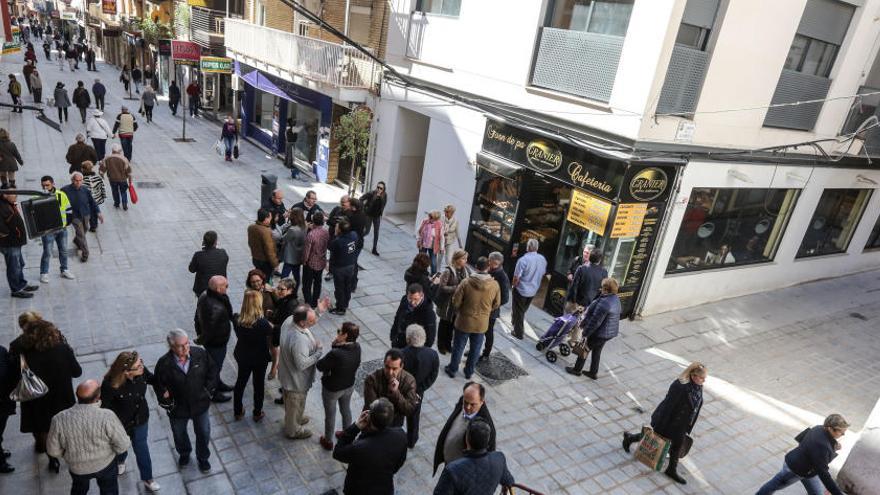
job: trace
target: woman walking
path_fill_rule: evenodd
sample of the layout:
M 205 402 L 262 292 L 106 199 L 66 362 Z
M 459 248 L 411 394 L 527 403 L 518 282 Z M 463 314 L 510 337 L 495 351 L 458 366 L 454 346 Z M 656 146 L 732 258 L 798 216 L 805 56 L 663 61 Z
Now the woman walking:
M 566 372 L 575 375 L 584 375 L 596 381 L 602 349 L 607 341 L 619 335 L 619 325 L 621 305 L 618 295 L 619 284 L 614 278 L 604 278 L 601 283 L 601 291 L 599 296 L 591 302 L 587 309 L 581 325 L 582 331 L 581 346 L 585 345 L 591 355 L 590 371 L 582 372 L 587 357 L 578 357 L 573 367 L 566 367 Z
M 429 257 L 431 274 L 437 273 L 437 255 L 442 256 L 444 247 L 443 234 L 443 229 L 439 211 L 434 210 L 428 213 L 427 217 L 421 222 L 417 235 L 417 247 L 420 253 L 426 253 Z
M 461 282 L 471 274 L 467 266 L 468 253 L 460 249 L 455 251 L 449 264 L 439 277 L 433 279 L 437 311 L 440 320 L 438 328 L 437 345 L 438 350 L 442 355 L 452 351 L 452 340 L 454 332 L 453 324 L 455 317 L 455 309 L 451 302 L 453 294 Z
M 101 407 L 113 411 L 118 417 L 130 439 L 135 455 L 140 478 L 149 492 L 158 492 L 161 486 L 153 479 L 152 464 L 149 448 L 148 432 L 149 420 L 149 406 L 146 399 L 147 385 L 154 385 L 154 376 L 145 366 L 137 351 L 126 351 L 119 354 L 104 377 L 101 388 Z M 124 452 L 117 457 L 118 475 L 125 473 L 125 462 L 129 452 Z
M 51 322 L 43 320 L 39 313 L 28 311 L 19 316 L 19 325 L 23 333 L 10 344 L 11 361 L 26 366 L 48 386 L 47 394 L 39 398 L 21 403 L 20 429 L 22 433 L 31 433 L 35 439 L 35 449 L 37 453 L 46 453 L 46 442 L 52 418 L 59 412 L 72 407 L 75 403 L 74 393 L 71 383 L 72 379 L 82 376 L 82 370 L 71 348 L 62 334 Z M 57 474 L 60 470 L 60 460 L 49 455 L 49 469 Z M 20 370 L 13 377 L 14 384 L 20 380 Z
M 130 94 L 131 74 L 129 69 L 127 65 L 124 65 L 121 72 L 119 80 L 124 84 L 124 90 Z
M 450 204 L 444 208 L 443 226 L 444 248 L 446 255 L 445 263 L 448 265 L 452 264 L 453 246 L 457 245 L 460 250 L 462 247 L 459 231 L 459 223 L 455 215 L 456 207 Z
M 669 450 L 669 464 L 664 474 L 680 484 L 686 484 L 686 480 L 677 473 L 677 467 L 679 460 L 679 454 L 687 436 L 692 430 L 696 422 L 703 403 L 702 387 L 706 379 L 708 372 L 706 367 L 701 363 L 695 362 L 690 364 L 670 386 L 666 396 L 651 416 L 651 426 L 654 432 L 671 441 L 671 446 Z M 643 433 L 630 434 L 625 432 L 623 436 L 623 449 L 628 453 L 631 444 L 642 439 Z
M 87 122 L 86 129 L 86 135 L 91 139 L 97 155 L 97 159 L 99 162 L 105 158 L 106 154 L 106 141 L 113 134 L 110 126 L 103 117 L 103 112 L 100 110 L 93 110 L 91 117 Z
M 281 278 L 286 278 L 292 274 L 296 284 L 293 293 L 295 296 L 300 287 L 301 279 L 301 269 L 303 258 L 303 254 L 306 238 L 306 224 L 302 208 L 292 208 L 289 213 L 288 218 L 289 222 L 282 238 L 282 256 L 283 266 L 281 274 Z
M 147 123 L 151 123 L 153 116 L 153 109 L 157 101 L 157 97 L 155 92 L 150 84 L 147 84 L 141 96 L 141 103 L 146 119 Z
M 38 104 L 42 104 L 42 82 L 41 77 L 38 70 L 35 68 L 30 76 L 30 83 L 33 94 L 34 103 Z
M 11 140 L 8 131 L 4 128 L 0 128 L 0 187 L 4 188 L 8 187 L 16 187 L 15 174 L 21 164 L 23 166 L 23 161 L 19 152 L 16 146 Z
M 373 235 L 373 240 L 372 255 L 379 256 L 377 246 L 381 219 L 387 202 L 386 186 L 383 181 L 379 181 L 374 190 L 367 193 L 360 198 L 364 206 L 365 212 L 369 220 L 366 225 L 364 236 L 369 235 L 372 225 Z
M 328 263 L 326 255 L 330 237 L 328 230 L 324 228 L 324 213 L 318 210 L 312 217 L 312 225 L 306 237 L 303 251 L 302 282 L 302 290 L 304 302 L 313 308 L 317 308 L 322 286 L 322 272 Z
M 233 320 L 234 329 L 237 339 L 233 355 L 238 365 L 238 373 L 233 393 L 234 420 L 239 421 L 244 417 L 243 396 L 244 390 L 249 379 L 252 374 L 253 396 L 253 418 L 255 422 L 261 421 L 265 416 L 263 409 L 266 370 L 271 359 L 270 347 L 273 327 L 263 313 L 263 295 L 255 290 L 246 290 L 244 296 L 240 312 Z
M 89 189 L 95 202 L 95 206 L 92 210 L 89 220 L 90 224 L 89 228 L 91 232 L 96 232 L 99 223 L 98 214 L 98 206 L 103 204 L 106 198 L 105 185 L 102 177 L 94 171 L 94 165 L 91 161 L 87 160 L 82 162 L 83 185 Z
M 223 141 L 225 148 L 225 161 L 232 161 L 233 149 L 238 140 L 238 129 L 236 124 L 231 115 L 227 115 L 221 131 L 221 140 Z
M 332 440 L 336 422 L 336 413 L 337 403 L 342 416 L 342 429 L 349 427 L 352 423 L 350 401 L 354 386 L 356 373 L 360 365 L 361 359 L 361 348 L 356 341 L 359 335 L 359 326 L 351 322 L 344 322 L 331 345 L 331 350 L 317 362 L 317 369 L 322 372 L 322 399 L 325 413 L 324 434 L 319 440 L 321 446 L 328 451 L 334 449 Z
M 58 111 L 59 123 L 66 122 L 68 121 L 68 108 L 72 105 L 67 91 L 62 82 L 58 82 L 54 91 L 54 105 Z

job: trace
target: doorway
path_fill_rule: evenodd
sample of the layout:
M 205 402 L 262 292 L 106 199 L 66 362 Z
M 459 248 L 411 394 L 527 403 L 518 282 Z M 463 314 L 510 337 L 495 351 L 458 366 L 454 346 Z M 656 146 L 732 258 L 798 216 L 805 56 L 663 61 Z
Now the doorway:
M 430 118 L 426 116 L 403 108 L 399 108 L 396 139 L 399 150 L 399 160 L 397 170 L 397 178 L 391 190 L 396 207 L 395 213 L 415 213 L 418 207 L 430 122 Z

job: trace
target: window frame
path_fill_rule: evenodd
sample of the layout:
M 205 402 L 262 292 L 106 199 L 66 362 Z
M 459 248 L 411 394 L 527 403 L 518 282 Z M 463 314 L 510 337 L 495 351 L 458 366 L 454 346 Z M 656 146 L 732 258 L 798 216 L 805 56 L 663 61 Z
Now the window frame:
M 546 18 L 545 27 L 556 29 L 589 33 L 609 36 L 626 37 L 630 20 L 631 20 L 632 10 L 635 4 L 635 0 L 589 0 L 589 9 L 586 16 L 584 29 L 573 29 L 570 27 L 564 27 L 556 26 L 554 20 L 557 10 L 565 0 L 550 0 L 548 3 L 548 9 Z M 595 9 L 596 3 L 630 4 L 630 14 L 627 20 L 626 27 L 622 34 L 612 34 L 589 30 L 592 22 Z
M 433 15 L 454 18 L 459 18 L 461 14 L 461 4 L 463 0 L 459 0 L 457 13 L 452 14 L 443 12 L 443 6 L 448 0 L 417 0 L 414 11 L 422 13 L 424 15 Z M 439 3 L 440 7 L 439 12 L 435 12 L 430 10 L 425 10 L 425 4 L 429 3 L 433 6 L 434 2 Z
M 681 22 L 676 37 L 675 43 L 683 46 L 701 51 L 706 51 L 712 30 L 708 28 L 706 28 L 692 24 Z M 699 30 L 699 37 L 697 41 L 697 46 L 689 43 L 683 43 L 678 40 L 681 33 L 681 29 L 685 26 L 689 28 L 694 28 Z
M 795 71 L 806 75 L 810 75 L 818 77 L 829 78 L 834 66 L 841 47 L 839 45 L 796 33 L 789 49 L 789 54 L 799 37 L 806 40 L 806 44 L 797 62 L 794 67 L 788 67 L 788 56 L 786 62 L 783 66 L 784 69 Z M 824 45 L 822 56 L 830 48 L 834 51 L 830 62 L 825 70 L 821 74 L 816 72 L 807 72 L 803 71 L 803 67 L 809 53 L 815 42 Z M 823 59 L 820 56 L 820 61 L 817 65 L 817 69 L 822 67 L 821 60 Z
M 875 223 L 863 249 L 865 251 L 875 251 L 880 250 L 880 217 L 879 215 Z
M 824 188 L 814 209 L 800 243 L 795 254 L 795 260 L 809 259 L 835 255 L 846 254 L 852 245 L 852 241 L 866 211 L 875 189 L 871 188 L 849 188 Z M 864 199 L 851 228 L 848 237 L 844 246 L 838 250 L 830 252 L 824 252 L 811 254 L 803 253 L 804 244 L 815 220 L 823 199 L 827 191 L 857 191 L 859 195 L 864 191 L 868 194 Z M 858 195 L 855 200 L 858 201 Z

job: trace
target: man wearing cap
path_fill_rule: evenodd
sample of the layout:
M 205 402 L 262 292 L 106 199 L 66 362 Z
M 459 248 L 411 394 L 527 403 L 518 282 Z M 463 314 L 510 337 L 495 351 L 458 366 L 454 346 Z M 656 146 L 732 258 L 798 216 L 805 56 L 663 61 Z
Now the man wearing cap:
M 112 134 L 112 130 L 109 125 L 103 117 L 103 112 L 99 109 L 93 111 L 86 125 L 86 136 L 90 138 L 93 144 L 97 156 L 97 160 L 100 161 L 104 159 L 106 152 L 106 141 Z

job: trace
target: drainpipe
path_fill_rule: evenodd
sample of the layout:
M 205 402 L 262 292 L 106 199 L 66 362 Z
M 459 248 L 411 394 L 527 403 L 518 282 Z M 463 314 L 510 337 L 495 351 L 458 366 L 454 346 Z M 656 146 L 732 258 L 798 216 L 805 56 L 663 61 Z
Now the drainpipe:
M 346 0 L 345 7 L 344 29 L 343 32 L 347 37 L 349 33 L 349 27 L 350 5 L 350 0 Z

